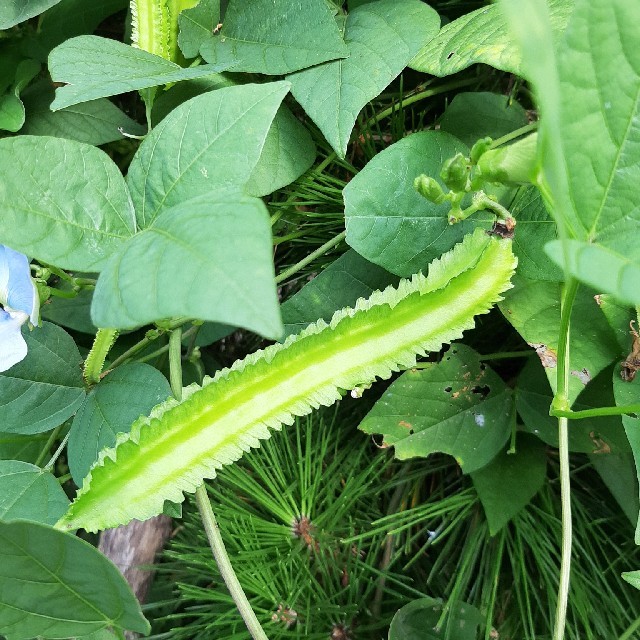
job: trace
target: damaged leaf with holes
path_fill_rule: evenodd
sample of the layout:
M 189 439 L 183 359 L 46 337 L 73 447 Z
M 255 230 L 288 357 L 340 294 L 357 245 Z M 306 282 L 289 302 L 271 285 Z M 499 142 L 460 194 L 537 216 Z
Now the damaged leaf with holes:
M 387 447 L 393 446 L 396 457 L 403 460 L 414 457 L 426 457 L 437 452 L 446 453 L 454 457 L 464 472 L 469 473 L 482 468 L 496 456 L 508 439 L 515 416 L 512 392 L 488 366 L 482 363 L 478 354 L 465 345 L 454 343 L 439 362 L 430 363 L 404 373 L 386 391 L 361 423 L 360 428 L 368 433 L 382 435 L 380 446 Z

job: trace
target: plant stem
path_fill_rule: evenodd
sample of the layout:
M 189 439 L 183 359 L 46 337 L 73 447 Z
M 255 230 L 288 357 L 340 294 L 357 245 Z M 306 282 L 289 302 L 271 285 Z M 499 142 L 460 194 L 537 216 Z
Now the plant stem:
M 523 136 L 529 133 L 538 129 L 538 121 L 526 125 L 495 140 L 490 145 L 489 149 L 493 149 L 509 142 L 515 139 Z
M 633 637 L 634 632 L 640 629 L 640 618 L 637 618 L 627 630 L 620 636 L 618 640 L 631 640 L 634 636 Z
M 561 416 L 558 420 L 559 438 L 560 480 L 562 516 L 562 542 L 560 575 L 553 640 L 563 640 L 566 623 L 571 565 L 572 530 L 571 497 L 568 428 L 568 419 Z M 552 408 L 569 409 L 568 393 L 569 379 L 569 359 L 570 321 L 572 308 L 579 285 L 575 279 L 570 278 L 567 282 L 562 300 L 558 355 L 557 390 L 552 404 Z
M 59 425 L 52 431 L 50 435 L 34 463 L 36 466 L 40 466 L 47 454 L 53 444 L 57 438 L 63 425 Z
M 221 574 L 234 601 L 254 640 L 268 640 L 250 605 L 233 569 L 224 545 L 204 484 L 198 487 L 195 494 L 196 501 L 212 552 Z M 179 402 L 182 397 L 182 329 L 178 326 L 170 333 L 169 347 L 170 383 L 173 395 Z
M 232 566 L 225 548 L 204 484 L 199 486 L 195 493 L 196 501 L 211 549 L 221 575 L 246 625 L 249 632 L 254 640 L 269 640 L 252 609 Z
M 608 407 L 602 407 L 578 411 L 566 410 L 551 410 L 550 415 L 557 417 L 561 417 L 569 419 L 582 419 L 594 417 L 610 416 L 636 414 L 640 414 L 640 404 L 627 405 Z
M 50 471 L 61 453 L 66 445 L 70 435 L 70 430 L 69 430 L 62 441 L 57 449 L 49 461 L 42 470 L 46 471 Z
M 477 79 L 470 79 L 466 79 L 449 82 L 433 88 L 428 89 L 402 99 L 402 108 L 407 107 L 414 103 L 451 90 L 471 85 L 477 83 Z M 379 122 L 390 115 L 398 108 L 398 104 L 394 104 L 378 113 L 364 124 L 367 128 Z
M 312 262 L 318 257 L 322 255 L 341 242 L 346 236 L 346 231 L 343 231 L 298 262 L 278 275 L 275 280 L 277 284 L 282 282 Z
M 84 365 L 83 376 L 85 381 L 88 386 L 92 386 L 99 383 L 102 371 L 106 358 L 118 335 L 117 329 L 108 329 L 102 328 L 97 330 L 93 345 L 87 357 Z

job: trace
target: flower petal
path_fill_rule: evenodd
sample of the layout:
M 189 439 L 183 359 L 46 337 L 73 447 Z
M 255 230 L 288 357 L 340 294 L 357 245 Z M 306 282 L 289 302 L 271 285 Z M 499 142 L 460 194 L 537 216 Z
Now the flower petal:
M 0 303 L 13 309 L 26 313 L 34 325 L 38 323 L 39 309 L 39 300 L 35 285 L 30 275 L 30 269 L 29 262 L 26 256 L 3 245 L 0 245 Z
M 7 370 L 25 358 L 27 354 L 27 345 L 21 333 L 21 326 L 26 321 L 27 317 L 25 313 L 8 313 L 0 308 L 0 372 Z

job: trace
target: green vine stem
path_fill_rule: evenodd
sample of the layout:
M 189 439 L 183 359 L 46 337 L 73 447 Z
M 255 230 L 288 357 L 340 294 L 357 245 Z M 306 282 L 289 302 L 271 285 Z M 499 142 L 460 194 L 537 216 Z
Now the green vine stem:
M 251 635 L 254 640 L 268 640 L 268 639 L 255 615 L 234 571 L 225 547 L 204 483 L 196 489 L 195 497 L 209 544 L 221 575 Z M 169 342 L 170 383 L 173 394 L 177 401 L 182 401 L 182 330 L 180 326 L 171 331 Z
M 254 613 L 231 564 L 209 499 L 204 483 L 196 489 L 195 495 L 196 501 L 210 546 L 215 560 L 225 583 L 246 625 L 249 632 L 254 640 L 268 640 L 268 638 Z
M 312 262 L 317 258 L 342 242 L 346 236 L 346 231 L 343 231 L 311 253 L 309 254 L 303 259 L 281 273 L 275 278 L 276 284 L 279 284 Z
M 563 640 L 566 623 L 571 567 L 572 533 L 571 497 L 568 428 L 568 419 L 561 416 L 558 420 L 559 436 L 560 481 L 561 491 L 562 523 L 562 543 L 560 575 L 553 640 Z M 578 287 L 576 279 L 569 278 L 566 284 L 561 306 L 561 315 L 558 354 L 557 383 L 557 390 L 552 403 L 552 409 L 569 410 L 568 389 L 569 385 L 570 321 L 572 309 Z
M 86 359 L 84 366 L 83 375 L 85 382 L 88 386 L 93 386 L 99 382 L 106 358 L 118 335 L 117 329 L 98 329 L 95 337 L 93 345 Z
M 571 420 L 575 420 L 596 417 L 600 417 L 621 415 L 640 414 L 640 404 L 625 405 L 609 407 L 602 407 L 585 410 L 576 411 L 566 410 L 551 410 L 549 415 L 556 417 L 562 417 Z

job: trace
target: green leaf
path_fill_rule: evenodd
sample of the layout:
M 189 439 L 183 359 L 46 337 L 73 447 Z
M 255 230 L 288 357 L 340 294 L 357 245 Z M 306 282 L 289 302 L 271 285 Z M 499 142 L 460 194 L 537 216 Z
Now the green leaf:
M 465 345 L 455 344 L 444 356 L 441 362 L 428 365 L 424 368 L 405 372 L 389 387 L 360 424 L 359 428 L 367 433 L 384 435 L 382 446 L 393 446 L 398 459 L 426 457 L 435 452 L 442 452 L 453 456 L 466 474 L 486 466 L 502 448 L 510 434 L 514 408 L 510 390 L 491 369 L 480 363 L 479 355 Z
M 443 27 L 437 36 L 424 46 L 411 62 L 410 67 L 416 70 L 442 77 L 456 73 L 476 63 L 483 63 L 521 76 L 521 55 L 515 39 L 508 27 L 500 6 L 491 5 L 466 14 Z M 573 0 L 549 0 L 549 9 L 551 14 L 554 33 L 560 35 L 567 25 L 573 6 Z
M 640 62 L 631 43 L 634 36 L 633 25 L 640 20 L 640 5 L 622 0 L 579 0 L 554 57 L 549 53 L 542 66 L 538 53 L 542 38 L 548 38 L 543 12 L 533 4 L 527 13 L 537 12 L 540 28 L 532 30 L 524 12 L 515 11 L 512 17 L 515 28 L 520 32 L 524 54 L 535 86 L 539 105 L 544 116 L 541 123 L 542 143 L 540 150 L 543 174 L 554 203 L 554 209 L 567 226 L 568 234 L 576 241 L 566 244 L 566 256 L 555 245 L 551 256 L 581 280 L 619 297 L 623 301 L 637 303 L 640 299 L 631 282 L 640 276 L 640 217 L 637 213 L 635 189 L 640 179 L 640 167 L 635 150 L 640 142 L 639 112 L 640 80 Z M 607 269 L 608 278 L 602 278 L 602 268 Z
M 38 15 L 59 2 L 61 0 L 4 0 L 0 9 L 0 30 L 6 30 L 28 19 Z
M 553 390 L 556 385 L 558 337 L 560 321 L 560 296 L 561 284 L 542 281 L 530 281 L 516 274 L 513 288 L 499 305 L 502 312 L 527 343 L 535 349 L 543 364 Z M 612 331 L 599 309 L 591 292 L 582 287 L 578 292 L 573 308 L 570 326 L 569 401 L 573 402 L 589 381 L 593 379 L 618 356 L 618 347 Z
M 552 393 L 543 368 L 537 360 L 531 358 L 519 376 L 516 394 L 516 408 L 524 423 L 526 429 L 551 446 L 558 448 L 558 419 L 548 415 L 552 399 Z M 621 420 L 619 416 L 589 418 L 571 421 L 569 432 L 569 450 L 575 452 L 589 453 L 595 456 L 624 455 L 630 451 L 627 439 L 621 427 Z M 573 406 L 573 410 L 583 410 L 612 405 L 614 401 L 612 393 L 610 368 L 605 368 L 581 393 Z
M 281 309 L 286 335 L 297 333 L 320 318 L 329 321 L 335 311 L 344 307 L 353 307 L 359 298 L 369 297 L 376 289 L 383 289 L 390 285 L 397 286 L 398 278 L 381 268 L 367 261 L 353 250 L 349 250 L 333 262 L 297 293 L 282 304 Z
M 4 243 L 16 250 L 62 268 L 86 271 L 99 271 L 108 256 L 135 232 L 135 221 L 132 203 L 123 177 L 115 163 L 102 151 L 92 146 L 73 141 L 43 136 L 19 136 L 0 140 L 0 157 L 11 158 L 11 162 L 4 163 L 0 184 L 0 234 Z
M 470 147 L 479 139 L 487 136 L 497 139 L 527 124 L 527 118 L 526 113 L 519 103 L 501 94 L 486 92 L 463 92 L 455 95 L 440 120 L 440 130 L 450 133 Z
M 90 35 L 84 35 L 67 40 L 53 49 L 49 56 L 49 70 L 53 81 L 66 84 L 56 90 L 56 97 L 50 108 L 54 111 L 83 102 L 174 82 L 206 76 L 227 69 L 230 65 L 226 63 L 185 68 L 161 57 L 114 40 Z
M 75 412 L 82 402 L 84 395 L 81 367 L 82 358 L 72 338 L 63 329 L 45 321 L 42 326 L 31 331 L 23 327 L 23 335 L 28 347 L 27 357 L 0 376 L 0 421 L 3 433 L 32 434 L 47 431 L 61 424 Z
M 622 380 L 619 370 L 616 366 L 613 373 L 613 391 L 616 405 L 621 405 L 636 404 L 640 403 L 640 376 L 636 375 L 632 381 Z M 637 415 L 634 417 L 625 414 L 622 418 L 622 422 L 634 457 L 638 479 L 640 482 L 640 416 Z M 640 544 L 640 517 L 636 527 L 635 540 L 636 544 Z
M 282 330 L 275 284 L 272 254 L 271 228 L 267 209 L 260 200 L 232 192 L 203 195 L 165 210 L 149 227 L 135 236 L 106 263 L 93 294 L 92 319 L 98 327 L 133 328 L 159 319 L 184 316 L 240 326 L 274 339 L 279 338 Z
M 286 81 L 258 85 L 252 84 L 225 88 L 197 96 L 179 106 L 155 127 L 140 146 L 130 166 L 127 179 L 136 211 L 139 226 L 144 229 L 149 226 L 161 211 L 197 196 L 229 188 L 240 190 L 247 184 L 260 158 L 270 126 L 281 103 L 290 86 Z
M 442 616 L 444 604 L 441 600 L 426 597 L 414 601 L 404 606 L 396 612 L 392 620 L 389 632 L 389 640 L 443 640 L 447 638 L 458 640 L 477 640 L 478 626 L 485 621 L 479 610 L 475 607 L 466 603 L 455 603 L 449 608 L 445 624 L 440 629 L 436 630 Z
M 621 574 L 622 578 L 637 589 L 640 589 L 640 570 L 638 571 L 624 572 Z
M 119 525 L 133 518 L 145 519 L 162 511 L 164 501 L 182 502 L 184 491 L 194 491 L 204 478 L 214 477 L 217 469 L 232 462 L 284 424 L 292 424 L 295 416 L 307 415 L 314 408 L 331 405 L 342 397 L 343 390 L 370 384 L 378 377 L 388 379 L 397 368 L 415 365 L 416 354 L 439 350 L 444 342 L 460 337 L 465 329 L 473 327 L 475 314 L 486 313 L 509 283 L 515 264 L 510 242 L 490 236 L 479 230 L 430 266 L 428 278 L 420 274 L 358 302 L 355 309 L 342 309 L 334 315 L 329 325 L 322 320 L 281 344 L 272 345 L 217 373 L 214 379 L 205 379 L 203 389 L 194 384 L 184 390 L 181 404 L 172 398 L 153 410 L 150 417 L 138 420 L 128 436 L 119 438 L 115 448 L 103 451 L 66 516 L 59 523 L 59 527 L 95 529 Z
M 300 0 L 294 4 L 287 0 L 253 0 L 249 5 L 243 0 L 230 0 L 224 16 L 224 25 L 219 34 L 213 35 L 200 45 L 200 54 L 209 63 L 233 65 L 233 71 L 281 75 L 348 55 L 348 51 L 342 39 L 340 32 L 325 0 Z
M 631 523 L 635 526 L 638 519 L 640 504 L 638 492 L 638 481 L 636 475 L 636 469 L 632 453 L 625 454 L 610 454 L 606 455 L 596 454 L 590 456 L 590 460 L 594 468 Z
M 0 432 L 0 460 L 18 460 L 33 463 L 37 460 L 42 449 L 45 445 L 48 439 L 47 434 L 26 436 L 17 434 L 6 433 Z
M 24 106 L 19 97 L 12 93 L 8 93 L 0 97 L 0 130 L 15 132 L 19 131 L 23 125 L 25 120 L 25 111 Z
M 109 373 L 88 395 L 73 420 L 68 443 L 68 462 L 70 471 L 76 484 L 80 486 L 91 465 L 97 460 L 99 451 L 104 448 L 115 446 L 117 433 L 127 433 L 136 419 L 142 415 L 149 413 L 151 409 L 171 395 L 171 390 L 167 379 L 155 368 L 143 363 L 133 363 L 124 365 Z
M 83 333 L 94 335 L 98 329 L 91 320 L 90 311 L 93 295 L 93 291 L 86 289 L 81 289 L 74 298 L 68 298 L 52 296 L 47 303 L 47 304 L 41 307 L 41 317 L 69 329 Z M 60 289 L 66 291 L 71 290 L 71 285 L 67 283 L 67 287 L 63 284 Z
M 0 96 L 0 129 L 12 132 L 16 132 L 21 129 L 25 121 L 25 109 L 22 101 L 20 95 L 22 91 L 40 71 L 40 64 L 31 59 L 24 59 L 18 65 L 16 69 L 12 91 L 4 96 Z
M 489 526 L 490 535 L 494 536 L 531 501 L 544 484 L 546 477 L 546 450 L 540 440 L 526 434 L 519 434 L 516 453 L 502 452 L 484 468 L 471 474 L 472 481 L 483 506 Z
M 3 595 L 0 605 L 0 630 L 8 640 L 28 640 L 36 636 L 43 638 L 66 638 L 70 636 L 83 636 L 112 626 L 147 634 L 151 628 L 142 615 L 139 605 L 118 569 L 92 546 L 79 538 L 37 523 L 17 521 L 8 523 L 0 522 L 0 589 Z
M 269 194 L 291 183 L 311 167 L 316 157 L 316 147 L 308 130 L 292 113 L 283 103 L 279 108 L 274 118 L 265 140 L 261 155 L 245 187 L 245 191 L 250 195 L 261 197 Z
M 220 20 L 221 13 L 220 8 L 220 0 L 200 0 L 196 6 L 190 9 L 182 11 L 178 17 L 179 32 L 178 39 L 178 45 L 185 58 L 195 58 L 199 53 L 201 44 L 211 37 Z
M 599 291 L 612 294 L 621 302 L 631 306 L 640 305 L 640 288 L 638 284 L 640 280 L 640 253 L 636 256 L 633 251 L 626 252 L 627 247 L 621 247 L 620 252 L 599 244 L 593 244 L 576 240 L 567 240 L 564 245 L 557 240 L 548 244 L 545 248 L 549 256 L 558 264 L 563 265 L 563 247 L 567 255 L 566 268 L 570 274 Z M 627 234 L 637 242 L 640 237 L 640 225 L 637 231 L 631 228 L 619 231 L 622 234 Z
M 514 238 L 514 251 L 518 258 L 518 274 L 530 280 L 556 282 L 561 282 L 565 278 L 562 270 L 550 259 L 545 250 L 545 245 L 557 238 L 557 228 L 555 222 L 548 212 L 538 189 L 534 187 L 529 187 L 520 190 L 510 207 L 510 211 L 517 222 Z
M 23 96 L 26 113 L 26 121 L 20 133 L 31 135 L 50 136 L 70 139 L 96 146 L 125 138 L 122 132 L 139 136 L 145 134 L 147 129 L 130 118 L 110 101 L 103 98 L 70 107 L 53 112 L 49 108 L 54 96 L 53 87 L 47 82 L 33 84 Z
M 55 477 L 50 473 L 34 465 L 15 460 L 0 460 L 0 520 L 5 521 L 21 519 L 52 525 L 59 520 L 69 507 L 69 500 Z
M 420 48 L 437 32 L 439 24 L 438 14 L 428 6 L 418 0 L 380 0 L 359 7 L 350 12 L 347 18 L 344 37 L 348 52 L 348 58 L 305 69 L 287 77 L 292 83 L 291 93 L 318 126 L 339 157 L 345 156 L 349 139 L 359 113 L 368 102 L 377 96 L 397 77 Z
M 100 2 L 86 2 L 86 0 L 63 0 L 54 7 L 46 11 L 40 19 L 37 36 L 34 44 L 40 48 L 45 55 L 43 61 L 46 61 L 46 54 L 57 45 L 75 36 L 79 36 L 83 34 L 90 34 L 109 16 L 128 7 L 128 0 L 100 0 Z
M 407 276 L 424 268 L 429 262 L 448 250 L 476 225 L 479 218 L 454 225 L 448 223 L 449 204 L 436 205 L 419 195 L 413 186 L 414 178 L 423 173 L 438 177 L 444 161 L 459 152 L 468 154 L 468 148 L 451 135 L 441 132 L 427 131 L 409 135 L 378 154 L 350 181 L 343 191 L 345 206 L 345 221 L 348 244 L 368 260 L 397 275 Z

